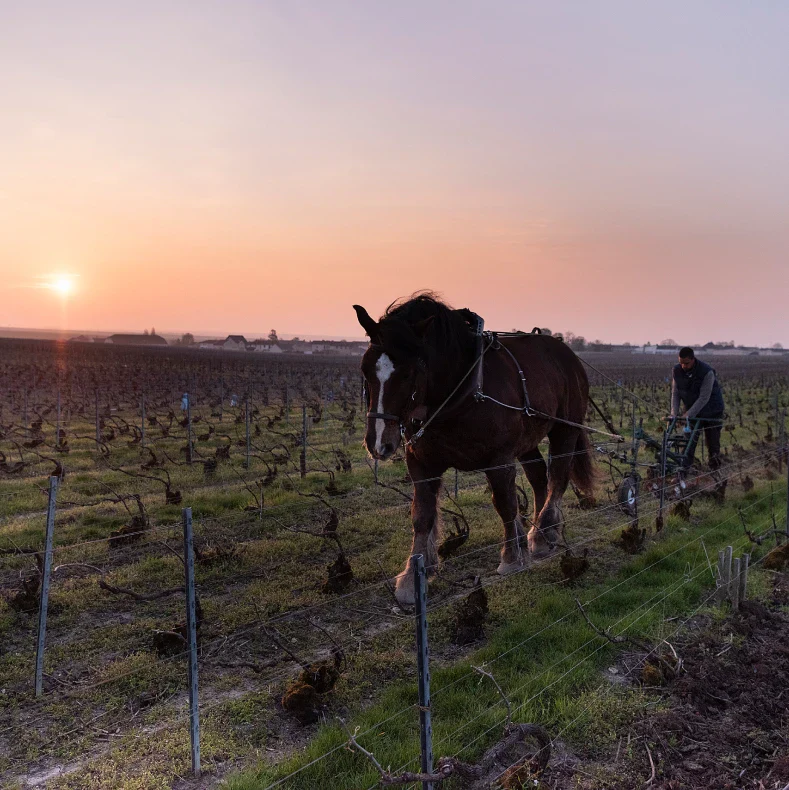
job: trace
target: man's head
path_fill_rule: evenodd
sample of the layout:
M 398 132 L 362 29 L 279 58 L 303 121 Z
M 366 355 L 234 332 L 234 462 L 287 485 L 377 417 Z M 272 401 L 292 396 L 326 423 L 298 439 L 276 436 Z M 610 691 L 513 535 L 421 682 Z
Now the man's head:
M 679 364 L 684 371 L 688 371 L 692 369 L 695 363 L 695 355 L 693 349 L 689 347 L 683 347 L 679 352 Z

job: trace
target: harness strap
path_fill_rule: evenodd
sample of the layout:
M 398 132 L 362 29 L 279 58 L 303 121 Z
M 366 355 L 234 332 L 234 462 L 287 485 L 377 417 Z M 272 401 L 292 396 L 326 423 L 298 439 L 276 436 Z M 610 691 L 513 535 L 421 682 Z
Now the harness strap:
M 392 421 L 400 422 L 400 417 L 389 413 L 373 412 L 367 412 L 366 417 L 368 420 L 372 418 L 375 419 L 380 419 Z
M 609 431 L 614 432 L 615 429 L 610 420 L 608 416 L 602 412 L 602 411 L 591 397 L 592 396 L 588 396 L 589 401 L 600 416 L 605 424 Z
M 481 318 L 479 326 L 480 349 L 478 358 L 447 397 L 411 438 L 405 441 L 405 447 L 413 446 L 416 441 L 421 438 L 427 428 L 445 407 L 472 373 L 477 372 L 477 388 L 474 394 L 475 401 L 488 400 L 502 407 L 518 411 L 528 417 L 535 417 L 562 423 L 593 433 L 608 436 L 622 443 L 625 439 L 621 434 L 613 432 L 613 427 L 607 421 L 606 426 L 612 431 L 611 433 L 539 411 L 532 408 L 524 373 L 514 354 L 498 340 L 498 335 L 507 336 L 517 336 L 525 333 L 511 333 L 481 332 Z M 481 392 L 483 357 L 492 347 L 496 350 L 504 349 L 516 366 L 523 390 L 523 407 L 513 406 L 499 401 Z M 368 412 L 367 418 L 377 418 L 401 422 L 400 416 L 384 413 Z M 401 434 L 404 429 L 401 423 Z M 484 345 L 484 339 L 489 341 Z
M 522 411 L 528 416 L 533 416 L 535 413 L 531 406 L 528 390 L 524 374 L 516 358 L 512 353 L 505 345 L 499 344 L 499 348 L 504 349 L 510 357 L 515 365 L 519 375 L 523 390 L 523 399 L 524 405 Z
M 487 345 L 483 347 L 478 358 L 461 379 L 453 390 L 436 410 L 410 439 L 405 442 L 406 447 L 413 445 L 423 434 L 426 429 L 454 396 L 466 380 L 481 364 L 482 359 L 495 341 L 495 337 L 491 336 L 490 340 Z
M 529 417 L 542 418 L 569 425 L 593 433 L 601 434 L 615 439 L 619 442 L 623 442 L 625 438 L 616 432 L 609 422 L 604 420 L 611 433 L 542 412 L 532 408 L 524 374 L 514 354 L 503 344 L 497 343 L 496 349 L 502 349 L 507 352 L 515 364 L 523 389 L 523 407 L 512 406 L 501 402 L 481 392 L 476 394 L 477 401 L 488 400 L 502 407 L 518 411 Z M 495 339 L 497 333 L 491 333 Z

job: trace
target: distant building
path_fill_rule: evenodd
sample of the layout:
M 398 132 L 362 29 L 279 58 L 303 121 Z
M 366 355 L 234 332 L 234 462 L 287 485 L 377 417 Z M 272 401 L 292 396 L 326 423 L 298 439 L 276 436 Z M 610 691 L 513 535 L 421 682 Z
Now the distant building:
M 254 352 L 263 353 L 280 354 L 284 353 L 283 350 L 278 343 L 267 340 L 256 340 L 247 345 L 248 350 Z
M 313 341 L 311 344 L 313 354 L 347 356 L 352 356 L 363 355 L 368 346 L 368 342 L 338 340 L 327 340 L 325 341 Z
M 306 341 L 294 339 L 289 341 L 279 341 L 278 345 L 282 348 L 284 352 L 290 353 L 307 354 L 311 354 L 310 344 Z
M 226 350 L 239 351 L 246 351 L 249 342 L 241 335 L 228 335 L 221 347 Z
M 95 338 L 91 336 L 83 335 L 79 335 L 74 337 L 70 338 L 68 342 L 83 343 L 92 343 L 96 342 Z
M 167 345 L 167 341 L 161 336 L 154 334 L 112 334 L 103 341 L 108 344 L 132 346 L 149 346 L 156 345 L 158 346 Z
M 341 356 L 362 356 L 368 347 L 368 341 L 323 340 L 311 341 L 298 339 L 273 341 L 268 339 L 257 339 L 250 342 L 240 335 L 230 335 L 225 339 L 203 340 L 197 345 L 202 350 L 218 350 L 245 351 L 255 353 L 280 354 L 326 355 Z

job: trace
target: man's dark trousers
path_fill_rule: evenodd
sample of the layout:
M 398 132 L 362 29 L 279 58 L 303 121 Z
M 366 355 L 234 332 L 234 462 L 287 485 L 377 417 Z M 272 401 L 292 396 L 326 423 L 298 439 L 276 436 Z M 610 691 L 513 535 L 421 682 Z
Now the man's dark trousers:
M 693 421 L 698 422 L 703 430 L 709 454 L 709 463 L 710 469 L 714 470 L 720 468 L 720 445 L 723 423 L 722 419 L 723 413 L 711 415 L 702 419 L 695 418 Z M 696 448 L 701 432 L 697 431 L 688 448 L 685 464 L 686 468 L 693 463 Z

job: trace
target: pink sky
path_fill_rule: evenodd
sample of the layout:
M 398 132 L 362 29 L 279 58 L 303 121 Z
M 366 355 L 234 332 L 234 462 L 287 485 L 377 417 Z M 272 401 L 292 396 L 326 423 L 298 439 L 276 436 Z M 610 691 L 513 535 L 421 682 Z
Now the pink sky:
M 351 304 L 362 303 L 375 315 L 396 297 L 427 287 L 482 314 L 491 328 L 547 326 L 609 341 L 720 340 L 789 346 L 789 323 L 782 317 L 789 284 L 789 108 L 785 43 L 789 38 L 789 9 L 778 3 L 697 2 L 629 3 L 338 2 L 75 3 L 6 4 L 0 12 L 0 305 L 0 326 L 82 328 L 264 334 L 274 326 L 281 334 L 361 336 Z M 57 273 L 74 276 L 68 299 L 40 285 Z

